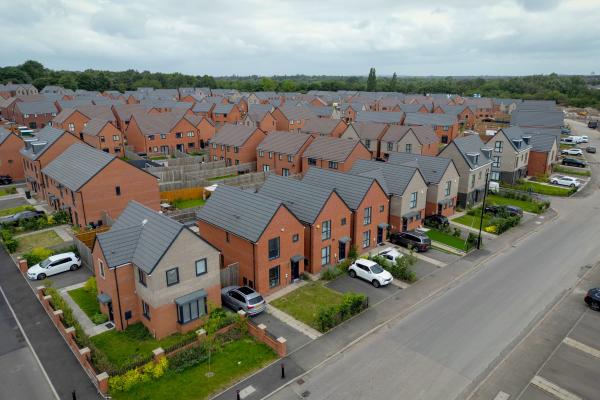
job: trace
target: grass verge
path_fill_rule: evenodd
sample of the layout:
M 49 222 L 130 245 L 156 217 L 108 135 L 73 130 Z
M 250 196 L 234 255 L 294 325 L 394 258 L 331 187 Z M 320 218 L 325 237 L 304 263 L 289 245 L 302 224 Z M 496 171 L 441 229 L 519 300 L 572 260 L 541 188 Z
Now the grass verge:
M 510 187 L 513 189 L 529 192 L 529 191 L 540 194 L 545 195 L 551 196 L 566 197 L 575 192 L 570 189 L 556 186 L 546 185 L 534 182 L 524 182 Z
M 23 206 L 19 206 L 11 208 L 0 210 L 0 217 L 12 215 L 22 211 L 32 211 L 36 209 L 32 206 L 28 205 L 21 205 Z
M 98 301 L 95 295 L 91 293 L 83 287 L 68 291 L 69 295 L 85 313 L 89 318 L 93 318 L 96 315 L 101 313 Z
M 488 195 L 489 204 L 501 206 L 510 205 L 519 207 L 525 211 L 538 214 L 542 212 L 539 204 L 535 202 L 515 199 L 503 197 L 495 195 Z
M 49 231 L 39 232 L 16 237 L 18 241 L 18 251 L 24 253 L 31 251 L 33 248 L 38 247 L 47 248 L 56 246 L 61 244 L 65 241 L 53 230 L 47 230 Z
M 591 176 L 591 171 L 589 170 L 585 170 L 572 168 L 560 165 L 556 165 L 554 166 L 553 167 L 553 171 L 558 173 L 562 173 L 571 175 L 584 176 Z
M 209 181 L 214 181 L 221 180 L 237 176 L 236 174 L 231 174 L 229 175 L 219 176 L 206 179 Z
M 459 250 L 467 252 L 470 248 L 464 239 L 445 233 L 435 229 L 430 229 L 426 233 L 429 238 L 433 241 L 441 243 Z

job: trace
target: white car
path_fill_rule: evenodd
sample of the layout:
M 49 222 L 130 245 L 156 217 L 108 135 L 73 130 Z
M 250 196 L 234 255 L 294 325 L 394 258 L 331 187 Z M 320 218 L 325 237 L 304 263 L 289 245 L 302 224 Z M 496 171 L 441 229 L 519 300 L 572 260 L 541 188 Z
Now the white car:
M 581 141 L 581 143 L 588 143 L 589 141 L 589 139 L 587 135 L 582 135 L 581 137 L 580 135 Z
M 51 256 L 38 264 L 36 264 L 28 269 L 27 276 L 30 280 L 42 280 L 49 276 L 68 271 L 73 271 L 79 269 L 81 266 L 81 258 L 72 252 L 68 253 L 64 253 Z
M 583 151 L 581 149 L 577 148 L 573 148 L 571 149 L 563 149 L 561 152 L 561 154 L 566 155 L 578 155 L 582 156 L 583 155 Z
M 396 262 L 396 259 L 402 258 L 403 254 L 399 252 L 399 251 L 393 248 L 390 247 L 385 249 L 378 253 L 378 255 L 383 257 L 391 262 Z
M 357 259 L 349 268 L 349 275 L 353 278 L 358 277 L 367 281 L 371 282 L 373 286 L 377 288 L 381 286 L 385 286 L 391 283 L 393 279 L 392 275 L 378 264 L 372 261 L 365 259 Z
M 557 185 L 573 187 L 579 187 L 580 183 L 578 179 L 572 177 L 566 176 L 556 176 L 552 178 L 551 177 L 550 183 Z

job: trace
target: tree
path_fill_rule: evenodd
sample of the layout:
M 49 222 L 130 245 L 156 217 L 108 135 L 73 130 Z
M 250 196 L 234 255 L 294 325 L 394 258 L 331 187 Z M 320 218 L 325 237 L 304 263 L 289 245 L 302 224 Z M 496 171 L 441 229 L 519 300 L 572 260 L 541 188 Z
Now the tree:
M 367 80 L 367 84 L 366 89 L 368 91 L 375 91 L 376 89 L 376 71 L 374 67 L 373 66 L 370 70 Z
M 19 67 L 24 71 L 30 76 L 32 80 L 35 80 L 41 77 L 45 74 L 45 70 L 44 66 L 40 63 L 36 61 L 30 60 L 28 60 Z
M 263 77 L 260 81 L 260 85 L 262 90 L 265 91 L 273 91 L 277 88 L 277 83 L 272 79 L 267 77 Z
M 77 82 L 73 74 L 65 74 L 60 77 L 58 81 L 58 85 L 63 87 L 64 88 L 74 90 L 78 89 L 77 88 Z
M 390 81 L 389 86 L 389 91 L 394 92 L 397 90 L 397 74 L 394 72 Z
M 294 92 L 296 89 L 296 84 L 293 80 L 287 79 L 280 83 L 280 90 L 284 92 Z
M 79 74 L 77 77 L 77 85 L 79 89 L 81 89 L 91 91 L 96 90 L 96 85 L 95 78 L 92 72 L 88 70 Z

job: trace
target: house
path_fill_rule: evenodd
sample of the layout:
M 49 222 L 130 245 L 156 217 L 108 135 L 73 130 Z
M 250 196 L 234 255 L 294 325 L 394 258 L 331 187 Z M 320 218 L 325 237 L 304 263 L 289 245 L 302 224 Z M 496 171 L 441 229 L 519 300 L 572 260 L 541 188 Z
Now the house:
M 219 185 L 205 204 L 197 213 L 199 235 L 221 252 L 222 264 L 225 268 L 237 269 L 240 281 L 231 284 L 247 285 L 255 289 L 263 295 L 267 295 L 285 287 L 300 277 L 304 271 L 304 263 L 305 227 L 285 205 L 282 201 L 260 194 L 225 185 Z
M 434 109 L 434 113 L 445 114 L 455 116 L 458 120 L 459 125 L 464 128 L 469 129 L 474 129 L 475 124 L 476 120 L 476 115 L 470 106 L 464 105 L 450 105 L 443 104 L 437 105 Z
M 402 152 L 434 156 L 438 153 L 440 145 L 440 140 L 433 130 L 430 126 L 407 126 L 391 125 L 380 139 L 381 146 L 380 151 L 380 157 L 384 159 L 388 159 L 390 153 L 395 152 Z
M 257 171 L 272 171 L 279 175 L 286 176 L 302 173 L 302 155 L 306 149 L 314 139 L 312 135 L 304 135 L 282 131 L 276 131 L 268 134 L 260 143 L 257 147 Z
M 439 114 L 431 113 L 427 114 L 423 113 L 408 113 L 404 122 L 404 125 L 409 126 L 428 126 L 432 128 L 440 139 L 441 143 L 445 144 L 449 143 L 459 136 L 459 132 L 458 121 L 455 115 Z
M 211 117 L 217 127 L 219 127 L 226 123 L 232 124 L 237 122 L 241 120 L 242 116 L 240 111 L 238 107 L 234 104 L 216 104 L 214 108 L 212 108 L 211 113 Z
M 494 104 L 492 98 L 474 98 L 465 98 L 462 104 L 468 106 L 474 110 L 475 115 L 477 119 L 482 120 L 489 120 L 495 118 L 494 109 Z
M 418 112 L 425 113 L 429 113 L 430 111 L 426 104 L 414 103 L 407 104 L 401 103 L 395 107 L 390 111 L 401 111 L 405 113 L 413 113 Z
M 422 221 L 425 216 L 427 189 L 427 184 L 419 169 L 415 167 L 374 161 L 359 160 L 350 171 L 353 174 L 376 179 L 390 199 L 389 210 L 389 230 L 394 232 L 414 230 L 422 225 Z
M 211 307 L 221 306 L 220 285 L 220 255 L 216 249 L 184 225 L 135 201 L 130 201 L 109 231 L 97 235 L 93 246 L 92 255 L 101 312 L 113 322 L 116 330 L 122 330 L 135 323 L 141 322 L 155 338 L 159 339 L 175 333 L 185 333 L 199 328 L 205 321 Z
M 0 126 L 0 175 L 6 176 L 10 176 L 13 180 L 18 181 L 24 180 L 25 177 L 24 172 L 23 157 L 20 151 L 24 147 L 23 139 L 14 133 Z
M 303 152 L 302 157 L 302 171 L 305 172 L 311 167 L 317 167 L 325 169 L 337 170 L 345 172 L 350 170 L 354 162 L 359 159 L 371 160 L 372 156 L 371 153 L 360 141 L 324 136 L 319 136 L 314 139 Z
M 259 129 L 264 132 L 268 133 L 272 132 L 276 130 L 276 121 L 271 112 L 274 108 L 270 105 L 254 104 L 249 104 L 249 108 L 247 113 L 243 119 L 240 123 L 247 126 L 251 126 Z
M 380 157 L 380 141 L 390 125 L 382 123 L 370 122 L 354 122 L 348 126 L 348 127 L 341 137 L 344 139 L 360 140 L 371 153 L 373 158 L 377 158 Z
M 135 152 L 151 154 L 152 155 L 167 155 L 172 154 L 178 151 L 182 153 L 194 152 L 200 149 L 198 130 L 192 121 L 187 118 L 183 112 L 164 112 L 155 114 L 143 113 L 135 113 L 131 118 L 124 133 L 126 137 L 128 145 L 133 147 Z
M 227 166 L 255 162 L 257 155 L 257 148 L 259 144 L 265 138 L 266 133 L 257 128 L 241 125 L 224 124 L 217 132 L 210 142 L 209 156 L 212 161 L 225 160 Z
M 21 148 L 20 153 L 23 158 L 23 165 L 27 189 L 37 193 L 42 199 L 47 200 L 46 196 L 45 183 L 43 180 L 42 171 L 46 166 L 69 147 L 74 144 L 80 142 L 79 139 L 61 129 L 57 129 L 50 126 L 46 126 L 38 132 L 36 136 L 24 139 L 25 146 Z
M 17 101 L 14 106 L 14 122 L 22 126 L 27 126 L 32 129 L 40 129 L 46 126 L 57 115 L 58 111 L 55 105 L 52 101 Z
M 493 147 L 492 164 L 492 170 L 490 176 L 490 180 L 499 181 L 509 184 L 515 184 L 518 180 L 527 176 L 527 171 L 531 146 L 530 142 L 531 136 L 524 133 L 522 129 L 518 127 L 501 128 L 487 143 L 488 147 Z
M 275 108 L 272 114 L 273 117 L 276 121 L 276 128 L 280 131 L 298 132 L 301 130 L 308 119 L 314 119 L 318 118 L 312 111 L 305 108 L 291 105 L 286 105 Z
M 6 84 L 0 84 L 0 97 L 6 98 L 19 96 L 34 95 L 38 94 L 37 88 L 31 84 L 14 84 L 10 82 Z
M 310 134 L 316 136 L 326 136 L 338 138 L 344 133 L 347 128 L 347 124 L 343 121 L 339 119 L 318 118 L 316 119 L 311 119 L 307 120 L 303 127 L 300 129 L 300 133 Z
M 537 176 L 535 177 L 552 174 L 552 163 L 555 162 L 559 152 L 559 139 L 554 135 L 541 133 L 537 133 L 526 130 L 524 130 L 525 134 L 532 135 L 529 143 L 531 147 L 529 155 L 529 160 L 527 168 L 527 171 L 530 176 Z
M 405 116 L 404 112 L 386 112 L 364 111 L 357 111 L 355 121 L 358 122 L 371 122 L 389 124 L 395 124 L 399 125 L 403 123 Z
M 548 128 L 559 129 L 564 126 L 564 115 L 562 111 L 546 110 L 525 110 L 517 108 L 511 115 L 510 125 L 515 126 L 519 126 L 523 128 Z
M 105 221 L 117 218 L 132 199 L 154 210 L 160 210 L 160 200 L 158 180 L 155 176 L 128 163 L 115 156 L 82 143 L 77 143 L 72 145 L 42 169 L 42 174 L 45 185 L 46 197 L 50 206 L 57 210 L 63 210 L 69 213 L 74 224 L 82 226 L 91 225 L 102 225 Z
M 209 118 L 199 116 L 195 115 L 187 115 L 187 114 L 183 117 L 186 119 L 196 128 L 199 148 L 203 149 L 207 146 L 209 141 L 213 138 L 216 132 L 216 128 L 214 122 Z
M 52 126 L 67 131 L 83 140 L 82 133 L 88 122 L 92 119 L 110 121 L 116 124 L 117 120 L 111 107 L 107 105 L 80 105 L 75 108 L 63 108 L 60 112 L 52 121 Z
M 371 177 L 362 176 L 317 168 L 311 168 L 303 177 L 302 182 L 314 186 L 335 190 L 352 211 L 351 229 L 351 239 L 359 252 L 366 252 L 374 249 L 380 243 L 384 241 L 386 232 L 389 227 L 389 198 L 378 180 Z M 345 225 L 349 221 L 341 221 L 340 224 Z
M 459 173 L 458 206 L 465 208 L 476 204 L 483 200 L 483 196 L 486 188 L 486 176 L 491 172 L 492 156 L 493 149 L 488 147 L 480 138 L 478 135 L 470 135 L 458 138 L 441 150 L 438 156 L 452 159 Z
M 214 108 L 215 108 L 217 104 L 221 104 L 219 101 L 215 102 L 211 102 L 206 100 L 204 100 L 200 102 L 198 102 L 194 104 L 191 110 L 195 115 L 210 118 L 212 117 L 212 112 Z
M 427 185 L 427 193 L 425 209 L 425 216 L 440 214 L 448 217 L 454 214 L 457 201 L 459 182 L 460 177 L 457 169 L 453 161 L 448 158 L 414 154 L 403 152 L 391 153 L 388 162 L 392 164 L 416 167 L 422 175 Z
M 259 193 L 265 196 L 280 200 L 304 225 L 304 268 L 315 275 L 327 266 L 336 264 L 346 258 L 350 249 L 352 230 L 350 222 L 352 218 L 352 212 L 348 206 L 334 189 L 310 185 L 298 180 L 269 174 Z
M 120 156 L 124 154 L 124 145 L 123 134 L 117 128 L 113 122 L 105 120 L 93 118 L 87 122 L 81 133 L 84 142 L 97 149 Z

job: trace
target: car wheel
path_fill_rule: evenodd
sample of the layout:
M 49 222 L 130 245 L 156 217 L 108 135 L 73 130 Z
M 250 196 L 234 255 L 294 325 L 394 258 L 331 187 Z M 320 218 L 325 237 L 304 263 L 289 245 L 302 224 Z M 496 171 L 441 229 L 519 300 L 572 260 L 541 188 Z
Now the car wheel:
M 380 282 L 377 280 L 375 278 L 372 282 L 372 284 L 375 288 L 379 288 L 380 286 Z
M 44 280 L 46 278 L 46 274 L 42 273 L 40 274 L 38 274 L 37 279 L 38 280 Z
M 356 278 L 356 272 L 354 270 L 350 270 L 349 273 L 350 277 L 352 278 Z
M 573 188 L 576 186 L 573 184 L 571 184 L 570 187 Z
M 73 264 L 72 266 L 71 264 L 70 270 L 73 271 L 77 270 L 78 268 L 77 264 Z

